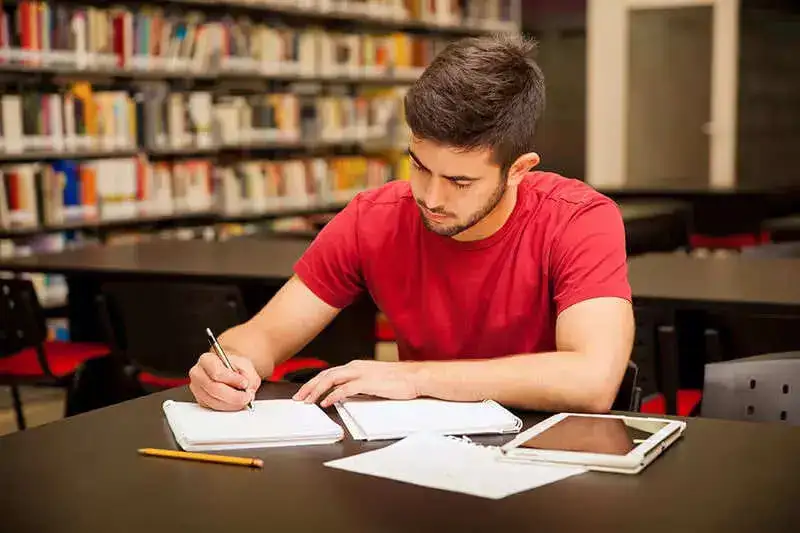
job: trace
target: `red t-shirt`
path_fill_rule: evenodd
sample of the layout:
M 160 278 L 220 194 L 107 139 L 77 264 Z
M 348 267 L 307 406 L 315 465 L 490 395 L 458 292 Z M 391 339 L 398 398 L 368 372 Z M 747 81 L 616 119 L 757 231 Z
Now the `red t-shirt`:
M 398 181 L 359 195 L 326 225 L 294 268 L 297 275 L 318 297 L 332 306 L 343 309 L 366 289 L 380 309 L 385 313 L 395 332 L 401 360 L 484 358 L 555 350 L 555 323 L 558 313 L 580 301 L 596 297 L 618 297 L 630 300 L 623 221 L 615 203 L 580 181 L 545 172 L 532 172 L 520 183 L 516 207 L 502 228 L 486 239 L 464 243 L 426 230 L 408 182 Z

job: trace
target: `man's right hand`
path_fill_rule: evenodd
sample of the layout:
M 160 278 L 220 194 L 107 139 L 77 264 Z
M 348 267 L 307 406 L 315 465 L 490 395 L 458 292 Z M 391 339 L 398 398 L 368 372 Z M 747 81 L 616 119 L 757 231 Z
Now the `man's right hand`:
M 222 411 L 237 411 L 243 409 L 253 398 L 262 381 L 251 360 L 241 356 L 228 354 L 228 358 L 236 371 L 227 369 L 219 357 L 211 353 L 204 353 L 189 373 L 190 381 L 190 389 L 199 404 L 212 409 Z

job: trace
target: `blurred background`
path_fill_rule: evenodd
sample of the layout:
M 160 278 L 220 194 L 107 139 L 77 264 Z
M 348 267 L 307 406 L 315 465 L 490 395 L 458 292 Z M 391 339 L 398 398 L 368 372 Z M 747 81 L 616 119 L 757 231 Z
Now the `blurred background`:
M 247 239 L 290 251 L 306 244 L 358 192 L 409 176 L 402 95 L 437 53 L 456 38 L 500 32 L 521 32 L 538 40 L 537 59 L 546 77 L 547 105 L 537 138 L 543 168 L 586 182 L 619 202 L 625 220 L 639 331 L 635 355 L 652 412 L 697 413 L 707 363 L 799 349 L 800 299 L 791 294 L 800 254 L 800 177 L 795 159 L 800 142 L 800 4 L 789 0 L 282 0 L 57 1 L 2 1 L 0 34 L 0 272 L 5 280 L 29 280 L 35 293 L 29 316 L 5 305 L 0 348 L 0 434 L 61 418 L 72 410 L 64 402 L 83 370 L 109 354 L 139 387 L 143 370 L 155 377 L 135 394 L 181 384 L 191 350 L 179 365 L 137 364 L 131 348 L 109 338 L 108 330 L 135 337 L 130 321 L 109 327 L 95 305 L 111 270 L 123 268 L 132 279 L 145 267 L 140 255 L 106 255 L 157 241 L 206 243 L 209 251 L 227 241 Z M 638 256 L 666 254 L 693 260 L 759 258 L 761 262 L 719 273 L 703 262 L 674 268 L 635 265 Z M 373 308 L 370 331 L 357 356 L 396 358 L 391 325 Z M 658 292 L 684 278 L 717 291 L 706 299 Z M 270 291 L 251 296 L 245 316 L 268 300 Z M 101 393 L 91 386 L 78 392 L 90 398 Z M 766 260 L 777 256 L 788 262 L 777 268 Z M 162 264 L 176 263 L 159 247 Z M 170 284 L 186 280 L 172 270 Z M 12 287 L 2 297 L 23 294 Z M 139 302 L 140 315 L 151 304 Z

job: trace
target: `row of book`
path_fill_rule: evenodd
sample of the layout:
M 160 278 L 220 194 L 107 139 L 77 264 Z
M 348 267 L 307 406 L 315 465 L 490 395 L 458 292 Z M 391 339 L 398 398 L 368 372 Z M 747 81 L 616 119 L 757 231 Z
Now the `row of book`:
M 285 6 L 303 10 L 313 13 L 336 13 L 376 19 L 404 21 L 418 21 L 441 26 L 463 25 L 492 30 L 503 30 L 514 26 L 514 16 L 515 0 L 239 0 L 229 3 L 236 5 L 277 7 Z
M 21 1 L 3 8 L 0 21 L 0 62 L 37 66 L 103 69 L 116 69 L 135 72 L 166 71 L 197 74 L 220 73 L 337 77 L 380 76 L 392 75 L 402 79 L 414 79 L 450 40 L 445 38 L 402 33 L 374 34 L 335 31 L 314 27 L 297 28 L 243 16 L 214 19 L 199 11 L 177 12 L 156 7 L 115 7 L 103 8 L 56 4 L 33 1 Z M 433 4 L 459 4 L 453 0 L 433 0 Z
M 303 141 L 307 143 L 379 141 L 392 146 L 402 134 L 402 92 L 387 89 L 361 93 L 355 96 L 334 96 L 300 95 L 291 93 L 220 96 L 214 99 L 209 92 L 174 93 L 169 91 L 167 85 L 161 85 L 144 94 L 143 102 L 145 127 L 140 130 L 140 145 L 153 149 L 166 148 L 244 146 L 262 143 Z
M 250 161 L 219 169 L 221 211 L 229 215 L 259 213 L 288 208 L 347 202 L 361 191 L 382 185 L 390 179 L 390 167 L 386 160 L 354 156 L 325 159 L 315 158 L 279 162 L 269 161 Z
M 89 83 L 81 82 L 60 93 L 33 91 L 16 94 L 5 92 L 0 98 L 0 153 L 14 154 L 36 150 L 55 151 L 90 149 L 114 150 L 135 148 L 137 132 L 136 107 L 133 98 L 124 91 L 93 91 Z
M 90 150 L 110 151 L 143 148 L 151 150 L 239 146 L 284 141 L 325 142 L 382 141 L 389 145 L 397 138 L 402 119 L 402 93 L 389 89 L 366 91 L 355 96 L 322 96 L 285 93 L 242 96 L 216 96 L 207 91 L 171 92 L 165 83 L 153 83 L 133 94 L 122 91 L 93 91 L 91 85 L 81 81 L 60 92 L 33 91 L 20 94 L 3 94 L 0 98 L 0 154 L 17 154 L 41 151 L 56 152 Z
M 0 229 L 33 229 L 103 221 L 129 220 L 192 213 L 232 215 L 272 212 L 286 208 L 311 207 L 346 201 L 362 190 L 380 185 L 390 179 L 391 165 L 383 159 L 349 156 L 272 161 L 249 161 L 215 167 L 210 160 L 203 159 L 174 162 L 152 162 L 141 156 L 127 158 L 105 159 L 79 162 L 70 160 L 0 167 Z

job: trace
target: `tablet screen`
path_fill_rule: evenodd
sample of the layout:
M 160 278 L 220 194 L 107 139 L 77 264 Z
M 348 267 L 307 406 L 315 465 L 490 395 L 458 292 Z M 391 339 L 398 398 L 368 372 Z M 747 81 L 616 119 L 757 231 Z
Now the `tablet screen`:
M 566 451 L 618 455 L 626 455 L 642 442 L 667 425 L 667 422 L 639 421 L 633 418 L 626 419 L 570 415 L 539 434 L 535 435 L 520 446 L 524 448 L 532 448 L 546 450 Z

